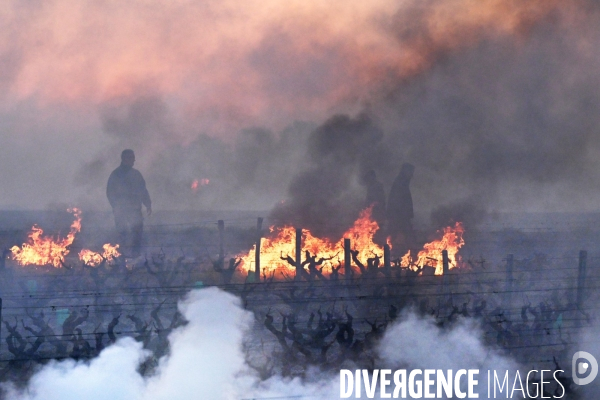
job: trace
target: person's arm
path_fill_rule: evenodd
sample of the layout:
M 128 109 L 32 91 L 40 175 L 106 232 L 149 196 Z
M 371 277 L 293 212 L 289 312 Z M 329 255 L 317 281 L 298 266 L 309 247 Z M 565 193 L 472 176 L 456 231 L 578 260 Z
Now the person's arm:
M 107 182 L 106 195 L 110 204 L 113 209 L 115 205 L 115 180 L 114 173 L 111 173 Z
M 148 190 L 147 190 L 145 181 L 143 177 L 140 172 L 139 176 L 140 180 L 140 187 L 142 198 L 142 204 L 146 207 L 148 216 L 152 214 L 151 201 Z

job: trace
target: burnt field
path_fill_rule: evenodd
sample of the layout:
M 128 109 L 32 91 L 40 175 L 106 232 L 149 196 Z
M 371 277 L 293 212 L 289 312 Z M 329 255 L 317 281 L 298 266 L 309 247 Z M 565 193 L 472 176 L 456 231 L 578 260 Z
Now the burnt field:
M 25 215 L 10 221 L 4 214 L 5 227 L 0 238 L 5 257 L 0 276 L 2 319 L 0 354 L 0 379 L 24 384 L 37 365 L 56 359 L 90 360 L 121 337 L 130 336 L 153 352 L 140 367 L 141 374 L 152 375 L 160 358 L 169 352 L 167 335 L 187 322 L 177 310 L 177 304 L 190 290 L 216 286 L 239 297 L 243 308 L 253 312 L 254 323 L 243 339 L 246 362 L 262 380 L 275 375 L 306 377 L 313 366 L 332 371 L 353 366 L 370 369 L 381 365 L 375 349 L 388 328 L 416 313 L 444 332 L 468 321 L 474 330 L 481 329 L 484 344 L 528 368 L 565 370 L 565 385 L 569 385 L 570 358 L 584 331 L 596 328 L 600 253 L 595 246 L 600 236 L 592 215 L 501 216 L 465 231 L 459 261 L 453 260 L 443 276 L 433 276 L 433 269 L 413 270 L 401 267 L 393 254 L 388 263 L 382 258 L 376 268 L 359 269 L 352 258 L 353 274 L 348 274 L 342 266 L 335 274 L 328 270 L 296 280 L 292 274 L 269 273 L 268 266 L 258 282 L 252 266 L 235 265 L 235 270 L 227 271 L 230 259 L 247 255 L 257 238 L 256 218 L 246 212 L 224 220 L 221 231 L 216 215 L 185 216 L 178 219 L 171 215 L 158 216 L 145 227 L 144 256 L 134 262 L 121 257 L 94 267 L 85 265 L 75 256 L 81 248 L 98 249 L 112 238 L 111 221 L 102 215 L 84 216 L 83 225 L 61 267 L 20 265 L 11 258 L 10 247 L 24 243 L 32 223 L 38 223 L 49 235 L 67 232 L 73 216 L 64 212 Z M 420 244 L 428 241 L 433 233 L 424 224 L 418 233 Z M 345 259 L 342 248 L 338 258 L 330 261 L 333 266 Z M 264 221 L 262 237 L 269 238 L 268 221 Z M 420 332 L 413 332 L 417 343 Z

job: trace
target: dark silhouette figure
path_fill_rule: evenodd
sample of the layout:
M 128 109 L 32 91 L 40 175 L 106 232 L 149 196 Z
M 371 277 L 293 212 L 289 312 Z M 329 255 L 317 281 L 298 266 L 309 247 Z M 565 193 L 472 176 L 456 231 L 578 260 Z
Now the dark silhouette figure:
M 412 225 L 412 218 L 414 217 L 412 197 L 409 186 L 414 172 L 414 166 L 408 163 L 404 163 L 401 168 L 400 172 L 394 181 L 390 193 L 387 207 L 388 229 L 388 233 L 392 238 L 394 248 L 398 250 L 403 254 L 414 245 L 414 233 Z
M 384 187 L 382 183 L 378 181 L 374 170 L 369 170 L 364 177 L 364 183 L 366 187 L 366 192 L 365 207 L 372 207 L 372 218 L 379 224 L 380 228 L 382 227 L 386 216 L 386 204 Z
M 120 237 L 120 243 L 122 247 L 131 246 L 131 255 L 135 257 L 139 256 L 141 248 L 143 225 L 142 204 L 146 207 L 147 215 L 152 215 L 151 202 L 144 178 L 138 170 L 133 168 L 135 157 L 133 150 L 127 149 L 121 153 L 121 165 L 112 172 L 108 180 L 106 193 L 114 214 L 116 228 Z

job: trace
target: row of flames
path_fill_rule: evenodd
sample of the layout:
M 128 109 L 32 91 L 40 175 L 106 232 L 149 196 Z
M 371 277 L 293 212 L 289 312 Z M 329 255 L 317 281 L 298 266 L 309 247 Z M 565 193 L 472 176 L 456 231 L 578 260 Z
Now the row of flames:
M 372 241 L 379 228 L 378 223 L 371 218 L 371 208 L 362 211 L 352 227 L 345 232 L 342 239 L 334 243 L 327 239 L 323 239 L 313 236 L 309 230 L 303 230 L 302 251 L 328 260 L 323 263 L 322 275 L 330 275 L 335 263 L 342 265 L 340 258 L 343 254 L 344 238 L 350 238 L 353 248 L 358 251 L 357 258 L 364 263 L 371 256 L 383 257 L 384 248 Z M 34 225 L 28 236 L 29 240 L 21 246 L 13 246 L 11 250 L 13 258 L 21 265 L 52 265 L 57 268 L 62 267 L 77 233 L 81 231 L 81 211 L 75 207 L 68 210 L 75 218 L 65 239 L 44 236 L 42 229 Z M 461 223 L 457 222 L 454 227 L 447 227 L 438 233 L 441 237 L 424 245 L 413 259 L 410 250 L 400 260 L 400 266 L 417 271 L 426 266 L 435 268 L 435 275 L 443 275 L 441 252 L 446 249 L 450 261 L 449 268 L 457 267 L 460 262 L 459 250 L 464 244 L 464 229 Z M 270 227 L 272 237 L 263 239 L 261 246 L 261 263 L 265 274 L 279 273 L 284 276 L 295 274 L 295 267 L 281 259 L 290 255 L 295 260 L 295 228 L 288 226 L 280 228 Z M 83 248 L 79 253 L 79 259 L 88 266 L 98 266 L 104 261 L 110 262 L 121 255 L 118 250 L 119 245 L 104 244 L 102 253 Z M 256 249 L 256 245 L 246 254 L 240 255 L 242 269 L 248 272 L 252 271 Z
M 366 265 L 367 258 L 375 256 L 383 258 L 384 248 L 373 241 L 374 236 L 379 228 L 378 223 L 371 218 L 371 207 L 362 211 L 352 227 L 347 230 L 341 239 L 334 243 L 327 239 L 315 238 L 309 230 L 303 230 L 302 245 L 302 252 L 307 251 L 320 258 L 329 259 L 323 263 L 321 272 L 325 276 L 330 275 L 335 264 L 342 265 L 344 238 L 350 238 L 353 249 L 358 251 L 357 259 Z M 461 261 L 458 251 L 465 243 L 463 238 L 464 230 L 462 223 L 458 222 L 453 226 L 449 226 L 438 232 L 439 238 L 424 245 L 414 258 L 409 250 L 400 260 L 400 266 L 415 271 L 422 270 L 426 265 L 435 268 L 435 275 L 443 275 L 442 250 L 448 251 L 449 269 L 457 267 Z M 267 275 L 278 273 L 283 276 L 295 275 L 295 267 L 280 258 L 290 256 L 295 260 L 295 241 L 296 229 L 290 226 L 279 228 L 270 227 L 271 237 L 262 239 L 260 252 L 261 270 Z M 255 259 L 256 245 L 247 254 L 240 255 L 242 268 L 247 272 L 253 271 L 253 264 Z M 388 237 L 388 243 L 391 247 L 390 241 Z
M 76 208 L 71 208 L 67 210 L 74 215 L 75 219 L 71 225 L 68 235 L 63 239 L 44 236 L 42 229 L 35 225 L 33 226 L 31 231 L 28 235 L 29 240 L 21 246 L 13 246 L 11 249 L 13 259 L 21 265 L 51 265 L 57 268 L 62 268 L 65 258 L 70 252 L 69 248 L 75 240 L 75 235 L 81 231 L 81 211 Z M 105 260 L 110 262 L 121 255 L 118 251 L 119 245 L 103 244 L 103 253 L 98 253 L 88 249 L 82 249 L 79 253 L 79 259 L 88 266 L 98 266 Z

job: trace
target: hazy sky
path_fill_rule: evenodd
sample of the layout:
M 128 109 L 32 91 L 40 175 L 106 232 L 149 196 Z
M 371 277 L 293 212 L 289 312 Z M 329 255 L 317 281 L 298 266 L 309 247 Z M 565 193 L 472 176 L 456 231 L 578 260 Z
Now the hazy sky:
M 109 208 L 103 193 L 107 174 L 118 165 L 120 151 L 128 146 L 136 150 L 139 168 L 145 175 L 158 208 L 269 208 L 288 195 L 287 189 L 295 174 L 307 167 L 304 142 L 312 130 L 339 112 L 354 117 L 365 110 L 385 135 L 384 143 L 400 146 L 385 177 L 388 186 L 402 160 L 420 162 L 421 197 L 433 208 L 445 199 L 433 189 L 443 180 L 448 187 L 465 189 L 451 198 L 470 198 L 478 178 L 461 163 L 452 174 L 441 173 L 435 179 L 436 163 L 427 159 L 421 144 L 473 128 L 471 110 L 485 103 L 484 115 L 491 115 L 485 132 L 501 139 L 503 130 L 512 130 L 506 139 L 526 156 L 532 143 L 521 138 L 560 120 L 579 138 L 573 151 L 564 154 L 551 149 L 564 147 L 565 136 L 551 136 L 550 154 L 563 164 L 581 149 L 598 149 L 596 119 L 590 118 L 571 124 L 565 94 L 588 105 L 595 112 L 597 96 L 586 92 L 600 81 L 595 38 L 600 36 L 598 7 L 587 1 L 457 0 L 297 0 L 117 1 L 7 0 L 0 7 L 0 188 L 0 208 L 43 208 L 55 203 L 68 203 L 90 208 Z M 534 191 L 547 190 L 541 203 L 529 191 L 517 208 L 543 210 L 596 209 L 589 197 L 565 202 L 562 197 L 574 187 L 540 179 L 534 166 L 509 174 L 524 179 L 513 186 L 502 180 L 493 189 L 512 194 L 493 207 L 510 210 L 510 199 L 523 194 L 530 181 L 538 183 Z M 479 146 L 480 130 L 461 138 L 465 148 L 451 140 L 449 152 L 456 160 Z M 486 146 L 482 157 L 494 165 L 475 162 L 471 169 L 489 168 L 495 176 L 508 166 L 501 153 L 489 159 Z M 525 117 L 509 105 L 529 96 L 533 107 Z M 194 179 L 208 178 L 211 182 L 197 193 L 189 189 Z M 582 173 L 576 165 L 563 167 L 575 176 Z M 429 133 L 417 140 L 414 135 L 425 128 Z M 595 153 L 589 156 L 587 167 L 595 166 Z M 525 86 L 539 75 L 539 85 Z M 600 182 L 595 171 L 587 181 Z

